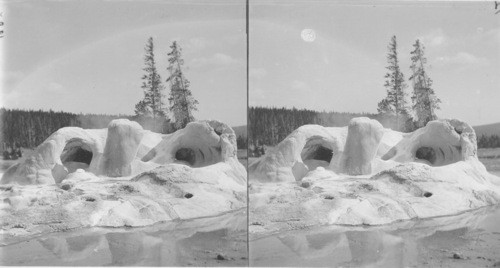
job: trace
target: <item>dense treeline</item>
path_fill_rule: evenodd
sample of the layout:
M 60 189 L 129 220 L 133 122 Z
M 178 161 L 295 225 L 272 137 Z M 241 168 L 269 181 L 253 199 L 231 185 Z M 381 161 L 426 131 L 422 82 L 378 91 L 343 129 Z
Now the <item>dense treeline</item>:
M 496 135 L 487 136 L 483 134 L 479 138 L 478 136 L 477 142 L 478 148 L 500 148 L 500 136 Z
M 273 146 L 278 143 L 300 126 L 308 124 L 317 124 L 329 127 L 338 127 L 347 126 L 350 120 L 355 117 L 359 117 L 363 116 L 378 120 L 384 127 L 395 128 L 397 123 L 395 116 L 387 115 L 363 113 L 329 112 L 319 112 L 311 110 L 291 108 L 293 109 L 284 108 L 250 107 L 248 113 L 249 118 L 248 135 L 248 142 L 251 147 L 264 145 Z
M 329 127 L 338 127 L 347 126 L 349 122 L 352 118 L 363 116 L 378 120 L 384 127 L 393 129 L 397 128 L 397 121 L 395 117 L 391 117 L 387 115 L 363 113 L 327 112 L 319 112 L 311 110 L 291 108 L 293 109 L 284 108 L 250 107 L 248 113 L 249 118 L 248 127 L 248 146 L 255 150 L 263 150 L 262 146 L 274 146 L 300 126 L 308 124 L 316 124 Z M 483 135 L 477 138 L 478 148 L 500 148 L 500 136 L 496 135 L 487 136 Z
M 242 136 L 243 135 L 238 135 L 237 138 L 237 148 L 240 149 L 247 149 L 248 147 L 248 145 L 246 137 Z
M 10 109 L 0 108 L 0 114 L 1 130 L 2 150 L 13 149 L 21 147 L 30 148 L 36 147 L 54 132 L 60 128 L 70 126 L 80 127 L 85 129 L 94 128 L 106 128 L 110 121 L 119 118 L 126 118 L 137 122 L 143 126 L 143 128 L 162 133 L 170 133 L 174 131 L 173 124 L 163 117 L 154 119 L 149 117 L 118 115 L 94 114 L 77 114 L 65 112 L 60 112 L 37 110 L 28 110 Z

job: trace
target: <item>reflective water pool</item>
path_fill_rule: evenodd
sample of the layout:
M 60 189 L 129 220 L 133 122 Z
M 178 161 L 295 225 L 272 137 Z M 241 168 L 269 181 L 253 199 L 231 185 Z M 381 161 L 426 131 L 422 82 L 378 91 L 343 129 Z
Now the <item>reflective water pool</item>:
M 328 226 L 315 228 L 310 230 L 292 231 L 261 238 L 250 241 L 250 266 L 317 266 L 340 267 L 482 267 L 500 265 L 500 205 L 467 212 L 459 215 L 422 220 L 400 222 L 385 226 L 369 227 Z
M 75 266 L 248 266 L 247 245 L 247 226 L 246 209 L 235 212 L 211 218 L 198 219 L 189 221 L 165 223 L 143 228 L 99 228 L 81 229 L 68 232 L 54 233 L 18 241 L 10 241 L 0 247 L 1 255 L 0 265 Z

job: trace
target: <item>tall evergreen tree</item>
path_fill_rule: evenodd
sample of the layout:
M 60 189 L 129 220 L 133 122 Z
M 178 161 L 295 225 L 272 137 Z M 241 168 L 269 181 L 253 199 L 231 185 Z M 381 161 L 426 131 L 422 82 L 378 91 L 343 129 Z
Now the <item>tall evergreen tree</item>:
M 197 109 L 198 101 L 194 99 L 190 90 L 189 89 L 190 82 L 185 77 L 182 68 L 184 61 L 182 58 L 182 50 L 175 40 L 170 47 L 172 52 L 168 53 L 169 58 L 168 60 L 169 64 L 168 69 L 170 75 L 166 81 L 170 83 L 170 94 L 169 98 L 170 106 L 170 111 L 172 112 L 175 122 L 176 129 L 184 128 L 189 122 L 194 121 L 194 118 L 192 112 Z
M 424 55 L 425 48 L 418 39 L 417 39 L 414 45 L 413 44 L 414 49 L 411 53 L 411 59 L 412 63 L 410 67 L 412 74 L 409 80 L 411 80 L 413 84 L 413 94 L 412 96 L 413 108 L 416 118 L 416 125 L 419 127 L 423 127 L 430 121 L 437 119 L 435 112 L 436 109 L 440 109 L 439 105 L 440 101 L 435 94 L 434 90 L 431 88 L 432 84 L 432 80 L 428 77 L 424 67 L 427 62 L 427 60 Z
M 165 116 L 165 110 L 163 98 L 164 96 L 163 92 L 165 88 L 161 81 L 161 77 L 157 71 L 155 59 L 154 54 L 154 48 L 153 39 L 154 38 L 150 37 L 147 42 L 145 49 L 145 55 L 144 59 L 146 67 L 142 69 L 146 72 L 145 73 L 142 78 L 143 82 L 141 87 L 144 92 L 144 99 L 140 101 L 136 104 L 135 109 L 136 115 L 147 116 L 151 116 L 155 119 L 157 117 L 161 117 Z
M 389 65 L 385 68 L 389 71 L 385 76 L 386 80 L 384 86 L 387 90 L 387 95 L 383 100 L 378 103 L 378 112 L 381 114 L 394 114 L 396 117 L 396 126 L 399 131 L 402 125 L 401 122 L 405 122 L 408 116 L 407 100 L 406 99 L 407 94 L 405 90 L 407 87 L 404 76 L 400 69 L 397 51 L 397 45 L 396 36 L 393 36 L 388 47 L 387 61 Z

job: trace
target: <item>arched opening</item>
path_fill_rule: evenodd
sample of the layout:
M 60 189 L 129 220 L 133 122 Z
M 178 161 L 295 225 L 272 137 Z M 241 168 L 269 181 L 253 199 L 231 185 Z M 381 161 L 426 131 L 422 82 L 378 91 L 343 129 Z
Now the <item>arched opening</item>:
M 188 148 L 181 148 L 177 150 L 175 154 L 175 160 L 177 161 L 184 162 L 191 166 L 194 166 L 196 162 L 196 158 L 195 153 L 192 149 Z
M 310 160 L 308 159 L 323 161 L 330 163 L 331 160 L 333 155 L 333 151 L 330 149 L 320 145 L 313 146 L 315 147 L 311 149 L 309 155 L 304 159 L 302 160 Z
M 333 151 L 328 143 L 322 139 L 310 139 L 306 144 L 301 152 L 301 156 L 303 163 L 307 166 L 309 170 L 313 170 L 320 166 L 324 167 L 328 167 L 333 157 L 334 152 Z
M 455 163 L 461 160 L 461 147 L 454 146 L 447 144 L 443 145 L 435 146 L 423 146 L 418 148 L 415 152 L 415 157 L 418 162 L 422 162 L 432 166 L 442 166 L 450 164 Z
M 206 146 L 201 148 L 191 147 L 183 147 L 176 150 L 174 154 L 175 163 L 184 164 L 193 167 L 203 167 L 211 165 L 219 162 L 222 160 L 221 151 L 220 147 L 210 147 Z
M 335 156 L 334 154 L 339 151 L 333 149 L 334 144 L 330 141 L 321 136 L 313 136 L 307 140 L 301 152 L 301 157 L 302 161 L 297 161 L 292 168 L 292 172 L 294 176 L 297 181 L 301 180 L 308 172 L 314 170 L 318 167 L 328 167 L 330 163 Z
M 416 151 L 415 156 L 416 158 L 420 160 L 424 160 L 428 162 L 429 162 L 430 165 L 434 165 L 436 162 L 436 153 L 434 149 L 430 147 L 421 147 Z
M 60 157 L 61 161 L 70 174 L 78 169 L 82 169 L 87 170 L 89 167 L 93 157 L 92 151 L 89 145 L 84 143 L 81 139 L 72 140 L 67 143 Z

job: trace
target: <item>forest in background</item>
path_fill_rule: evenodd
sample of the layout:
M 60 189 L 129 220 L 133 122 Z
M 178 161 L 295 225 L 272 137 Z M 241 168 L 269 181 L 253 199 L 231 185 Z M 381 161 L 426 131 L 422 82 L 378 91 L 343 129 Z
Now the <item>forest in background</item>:
M 70 126 L 80 127 L 86 129 L 106 128 L 110 121 L 119 118 L 125 118 L 137 122 L 145 129 L 165 134 L 175 132 L 175 126 L 164 117 L 157 117 L 156 122 L 150 117 L 123 115 L 89 114 L 76 114 L 72 113 L 37 110 L 25 110 L 0 108 L 1 134 L 1 147 L 2 151 L 15 148 L 34 148 L 40 144 L 53 133 L 60 128 Z M 355 117 L 365 116 L 379 121 L 385 128 L 395 128 L 395 117 L 387 115 L 364 113 L 328 112 L 321 112 L 304 109 L 299 109 L 255 107 L 249 107 L 248 112 L 248 126 L 241 126 L 236 128 L 237 141 L 239 149 L 244 149 L 250 146 L 254 151 L 256 147 L 269 146 L 274 146 L 299 127 L 306 124 L 317 124 L 329 127 L 338 127 L 347 126 L 350 120 Z M 500 135 L 477 133 L 478 148 L 500 148 Z M 246 133 L 242 133 L 248 129 L 248 140 Z
M 30 110 L 10 109 L 0 108 L 1 136 L 0 150 L 5 151 L 18 151 L 19 148 L 34 148 L 40 144 L 52 134 L 60 128 L 69 126 L 80 127 L 84 129 L 94 129 L 107 128 L 109 122 L 115 119 L 124 118 L 137 122 L 145 129 L 160 133 L 166 134 L 174 132 L 176 129 L 175 125 L 165 117 L 158 117 L 154 118 L 146 116 L 142 116 L 95 114 L 76 114 L 74 113 L 37 110 Z M 238 148 L 246 148 L 246 136 L 238 135 L 237 140 L 238 144 Z
M 303 125 L 310 124 L 316 124 L 328 127 L 338 127 L 347 126 L 351 119 L 357 117 L 366 117 L 377 120 L 386 128 L 396 128 L 396 119 L 395 115 L 385 114 L 355 113 L 329 111 L 324 111 L 320 112 L 306 109 L 266 107 L 250 107 L 248 111 L 248 134 L 249 146 L 263 146 L 261 145 L 273 146 L 280 142 L 294 130 Z
M 53 133 L 60 128 L 69 126 L 80 127 L 86 129 L 106 128 L 110 121 L 120 118 L 124 118 L 137 122 L 145 129 L 162 133 L 172 133 L 174 129 L 171 123 L 163 117 L 159 117 L 154 120 L 150 117 L 133 116 L 123 115 L 91 114 L 74 114 L 74 113 L 37 110 L 25 110 L 0 108 L 2 150 L 4 150 L 22 147 L 27 148 L 34 148 L 40 144 Z
M 396 119 L 394 115 L 384 114 L 356 113 L 315 111 L 306 109 L 284 108 L 250 107 L 248 111 L 248 137 L 249 147 L 253 150 L 262 150 L 261 146 L 274 146 L 300 126 L 308 124 L 316 124 L 328 127 L 340 127 L 347 126 L 351 119 L 357 117 L 366 117 L 377 120 L 386 128 L 396 129 Z M 496 148 L 500 147 L 500 136 L 495 134 L 488 135 L 483 134 L 477 138 L 479 148 Z M 262 153 L 255 153 L 259 155 Z

